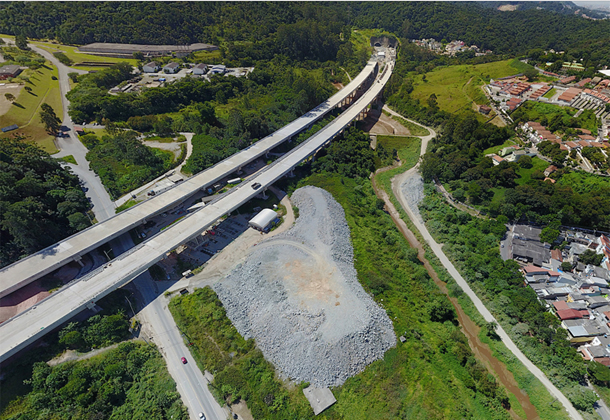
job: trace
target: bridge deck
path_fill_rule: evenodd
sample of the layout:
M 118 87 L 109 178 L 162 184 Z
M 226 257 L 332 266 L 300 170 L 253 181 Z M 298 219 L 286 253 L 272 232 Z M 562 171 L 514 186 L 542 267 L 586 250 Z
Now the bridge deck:
M 370 61 L 356 78 L 340 91 L 311 111 L 256 143 L 177 185 L 165 192 L 143 202 L 103 222 L 94 225 L 66 239 L 0 270 L 0 298 L 14 291 L 80 257 L 137 226 L 145 221 L 174 207 L 200 190 L 213 184 L 263 155 L 322 118 L 333 109 L 338 106 L 362 85 L 373 73 L 377 62 Z

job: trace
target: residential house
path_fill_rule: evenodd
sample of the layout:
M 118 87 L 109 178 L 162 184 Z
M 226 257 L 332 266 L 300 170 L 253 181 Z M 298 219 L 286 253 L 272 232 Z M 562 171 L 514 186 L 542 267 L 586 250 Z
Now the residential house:
M 544 175 L 548 177 L 548 176 L 556 171 L 557 171 L 558 168 L 556 166 L 552 165 L 551 165 L 545 169 L 544 174 Z
M 15 77 L 20 74 L 22 70 L 20 66 L 16 65 L 5 65 L 0 68 L 0 80 L 4 80 L 6 79 Z

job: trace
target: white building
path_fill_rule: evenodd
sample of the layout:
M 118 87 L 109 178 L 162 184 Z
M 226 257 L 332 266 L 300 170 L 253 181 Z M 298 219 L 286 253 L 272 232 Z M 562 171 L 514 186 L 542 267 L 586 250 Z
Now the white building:
M 277 213 L 273 210 L 267 208 L 262 210 L 253 218 L 249 222 L 249 226 L 261 231 L 265 230 L 271 223 L 278 219 Z
M 193 69 L 193 74 L 196 75 L 204 75 L 207 71 L 207 65 L 202 63 L 198 63 Z
M 174 62 L 171 62 L 162 68 L 165 73 L 169 73 L 174 74 L 178 72 L 180 68 L 180 66 L 178 63 Z
M 227 69 L 225 65 L 214 65 L 213 67 L 212 65 L 211 72 L 213 74 L 222 74 L 226 73 Z
M 160 70 L 158 69 L 160 68 L 158 64 L 157 63 L 153 61 L 153 62 L 148 63 L 143 66 L 143 72 L 146 73 L 155 73 Z

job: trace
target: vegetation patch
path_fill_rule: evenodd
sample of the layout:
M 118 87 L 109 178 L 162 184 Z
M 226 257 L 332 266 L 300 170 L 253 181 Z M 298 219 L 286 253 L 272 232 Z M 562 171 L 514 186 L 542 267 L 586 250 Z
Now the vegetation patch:
M 69 362 L 51 367 L 42 361 L 34 364 L 31 378 L 26 381 L 32 389 L 30 393 L 10 404 L 0 416 L 1 420 L 18 419 L 83 419 L 100 418 L 133 419 L 168 418 L 188 420 L 189 416 L 177 392 L 175 383 L 167 371 L 160 353 L 153 347 L 137 342 L 127 342 L 121 344 L 116 348 L 89 359 L 76 362 Z
M 110 57 L 106 57 L 83 53 L 78 51 L 78 47 L 47 42 L 42 42 L 34 41 L 33 44 L 41 48 L 54 54 L 59 59 L 58 54 L 61 54 L 68 59 L 66 62 L 59 60 L 64 64 L 72 66 L 75 68 L 85 70 L 99 70 L 101 67 L 93 66 L 79 65 L 79 63 L 87 62 L 112 64 L 120 62 L 126 62 L 134 66 L 137 66 L 137 59 L 127 59 Z
M 549 99 L 553 97 L 557 92 L 558 91 L 554 88 L 548 91 L 548 92 L 543 95 L 544 98 L 548 98 Z
M 70 155 L 62 157 L 55 159 L 61 162 L 70 163 L 76 165 L 77 165 L 77 163 L 73 155 Z
M 97 173 L 113 199 L 114 200 L 128 192 L 145 184 L 175 166 L 174 156 L 172 152 L 146 147 L 137 138 L 137 133 L 130 131 L 117 131 L 113 136 L 105 136 L 100 139 L 95 134 L 87 134 L 81 137 L 81 141 L 89 150 L 86 157 L 90 163 L 91 169 Z
M 3 127 L 15 124 L 20 127 L 10 133 L 25 136 L 28 140 L 33 141 L 49 153 L 56 153 L 57 149 L 54 143 L 54 136 L 48 134 L 40 118 L 40 108 L 43 103 L 49 104 L 60 119 L 63 119 L 63 110 L 59 85 L 57 78 L 57 70 L 48 64 L 34 70 L 30 69 L 24 71 L 20 76 L 25 85 L 7 113 L 0 117 L 0 126 Z
M 520 123 L 530 121 L 536 121 L 547 127 L 550 131 L 564 133 L 568 129 L 582 128 L 590 130 L 595 136 L 597 133 L 598 123 L 593 110 L 585 110 L 576 119 L 574 116 L 578 110 L 574 108 L 533 101 L 528 101 L 513 112 L 511 116 L 516 123 Z
M 19 259 L 44 248 L 90 225 L 89 221 L 84 212 L 90 209 L 90 204 L 81 188 L 79 179 L 61 166 L 57 160 L 50 157 L 46 152 L 34 145 L 20 140 L 5 138 L 0 140 L 0 188 L 1 192 L 0 223 L 0 267 L 6 266 Z
M 403 118 L 391 115 L 393 119 L 399 122 L 409 130 L 411 135 L 414 136 L 427 136 L 430 134 L 429 130 L 417 124 L 415 124 Z

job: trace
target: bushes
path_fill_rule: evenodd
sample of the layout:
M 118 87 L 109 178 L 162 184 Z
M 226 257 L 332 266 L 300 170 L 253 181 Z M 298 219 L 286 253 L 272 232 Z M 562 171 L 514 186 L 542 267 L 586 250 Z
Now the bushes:
M 188 415 L 175 388 L 175 384 L 165 369 L 163 361 L 156 349 L 142 343 L 129 342 L 120 344 L 117 348 L 90 359 L 78 362 L 69 362 L 51 367 L 41 361 L 34 365 L 31 378 L 26 381 L 32 387 L 32 391 L 21 400 L 16 400 L 0 415 L 0 419 L 26 419 L 31 420 L 52 418 L 66 420 L 82 420 L 95 418 L 147 420 L 153 418 L 169 418 L 187 420 Z
M 53 55 L 63 64 L 67 66 L 71 66 L 73 63 L 73 61 L 62 52 L 54 52 Z
M 126 193 L 142 185 L 171 168 L 174 163 L 172 153 L 146 147 L 137 138 L 137 133 L 130 131 L 122 131 L 112 136 L 104 136 L 101 140 L 91 133 L 80 138 L 89 150 L 86 157 L 90 162 L 91 168 L 98 174 L 113 199 L 117 198 Z

